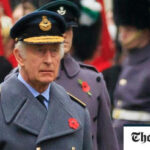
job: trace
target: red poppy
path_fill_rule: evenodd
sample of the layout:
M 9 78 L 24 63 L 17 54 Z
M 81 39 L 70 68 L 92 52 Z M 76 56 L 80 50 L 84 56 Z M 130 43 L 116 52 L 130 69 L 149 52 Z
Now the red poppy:
M 85 92 L 89 92 L 90 91 L 90 87 L 87 82 L 83 81 L 82 84 L 82 90 Z
M 69 125 L 69 127 L 74 129 L 78 129 L 79 125 L 78 121 L 74 118 L 70 118 L 68 121 Z
M 81 79 L 78 79 L 78 82 L 81 86 L 83 91 L 86 92 L 90 97 L 92 94 L 90 91 L 91 88 L 90 87 L 86 81 L 82 81 Z

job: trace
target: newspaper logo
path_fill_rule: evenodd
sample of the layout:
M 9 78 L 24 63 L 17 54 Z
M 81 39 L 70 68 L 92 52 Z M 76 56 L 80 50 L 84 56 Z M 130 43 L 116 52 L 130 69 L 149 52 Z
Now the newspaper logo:
M 147 135 L 143 132 L 134 132 L 131 134 L 133 142 L 142 142 L 143 143 L 150 142 L 150 135 Z
M 124 150 L 134 150 L 132 149 L 141 150 L 150 150 L 150 125 L 125 125 L 123 129 L 123 137 L 124 139 L 123 144 Z

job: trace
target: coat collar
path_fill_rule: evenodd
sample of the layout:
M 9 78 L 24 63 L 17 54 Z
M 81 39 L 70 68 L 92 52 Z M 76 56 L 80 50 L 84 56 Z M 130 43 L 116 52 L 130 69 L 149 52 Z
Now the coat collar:
M 19 74 L 14 74 L 7 80 L 2 84 L 1 100 L 3 113 L 7 124 L 13 121 L 14 121 L 14 123 L 23 128 L 34 134 L 38 134 L 39 130 L 40 129 L 42 125 L 42 120 L 43 122 L 45 117 L 47 113 L 47 112 L 43 106 L 37 101 L 29 91 L 17 78 L 17 75 Z M 9 95 L 8 93 L 9 90 Z
M 132 64 L 137 64 L 148 59 L 149 57 L 150 59 L 150 45 L 145 46 L 144 48 L 136 49 L 131 50 L 128 57 L 127 58 L 126 63 L 129 64 L 134 65 Z
M 16 74 L 14 78 L 14 76 L 9 79 L 2 84 L 2 93 L 1 97 L 2 105 L 2 109 L 7 123 L 13 122 L 14 124 L 31 133 L 38 136 L 37 139 L 37 144 L 38 144 L 46 140 L 58 137 L 75 132 L 80 129 L 82 125 L 80 120 L 80 116 L 77 115 L 76 110 L 73 104 L 73 101 L 71 101 L 63 88 L 54 83 L 51 84 L 50 99 L 51 99 L 50 104 L 48 111 L 38 102 L 21 82 L 17 79 Z M 71 118 L 75 118 L 78 122 L 80 124 L 79 128 L 75 130 L 69 127 L 68 123 L 68 119 L 70 119 Z M 9 92 L 10 90 L 9 95 L 8 94 L 8 90 Z
M 67 94 L 63 94 L 65 93 L 65 90 L 57 85 L 58 84 L 53 83 L 52 85 L 51 92 L 51 101 L 50 106 L 48 112 L 47 118 L 46 118 L 41 131 L 38 137 L 37 143 L 40 143 L 45 140 L 50 139 L 51 139 L 76 132 L 77 131 L 81 128 L 82 124 L 81 125 L 80 117 L 77 115 L 76 110 L 72 104 L 72 102 Z M 68 120 L 71 118 L 75 118 L 78 122 L 80 124 L 79 128 L 75 130 L 69 127 Z M 59 91 L 61 92 L 58 92 Z
M 65 70 L 68 77 L 73 77 L 77 74 L 78 74 L 80 70 L 80 66 L 76 60 L 69 54 L 68 54 L 61 60 L 61 64 L 59 73 L 58 78 L 61 76 L 61 69 L 64 69 Z

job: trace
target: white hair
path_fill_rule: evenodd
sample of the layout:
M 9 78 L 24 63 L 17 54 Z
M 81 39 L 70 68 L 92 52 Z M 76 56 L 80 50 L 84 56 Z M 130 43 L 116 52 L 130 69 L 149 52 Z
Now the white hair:
M 27 44 L 21 41 L 19 41 L 15 44 L 15 48 L 19 50 L 20 55 L 24 58 L 25 58 L 26 54 L 25 50 L 27 46 Z M 64 43 L 61 43 L 60 46 L 60 54 L 61 60 L 64 56 Z
M 18 49 L 20 54 L 23 58 L 25 58 L 25 54 L 26 44 L 24 42 L 20 41 L 18 41 L 15 45 L 15 49 Z

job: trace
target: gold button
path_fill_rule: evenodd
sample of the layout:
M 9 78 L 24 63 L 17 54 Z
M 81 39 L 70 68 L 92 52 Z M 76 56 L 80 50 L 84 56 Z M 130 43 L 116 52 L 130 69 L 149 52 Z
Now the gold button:
M 127 84 L 127 80 L 125 79 L 120 79 L 119 83 L 122 87 L 123 86 Z
M 36 150 L 41 150 L 41 148 L 39 147 L 37 147 Z
M 114 119 L 118 119 L 120 115 L 120 110 L 119 109 L 115 109 L 113 112 L 113 117 Z
M 72 150 L 76 150 L 76 148 L 74 147 L 72 147 Z
M 122 106 L 122 101 L 120 100 L 117 101 L 117 106 Z

